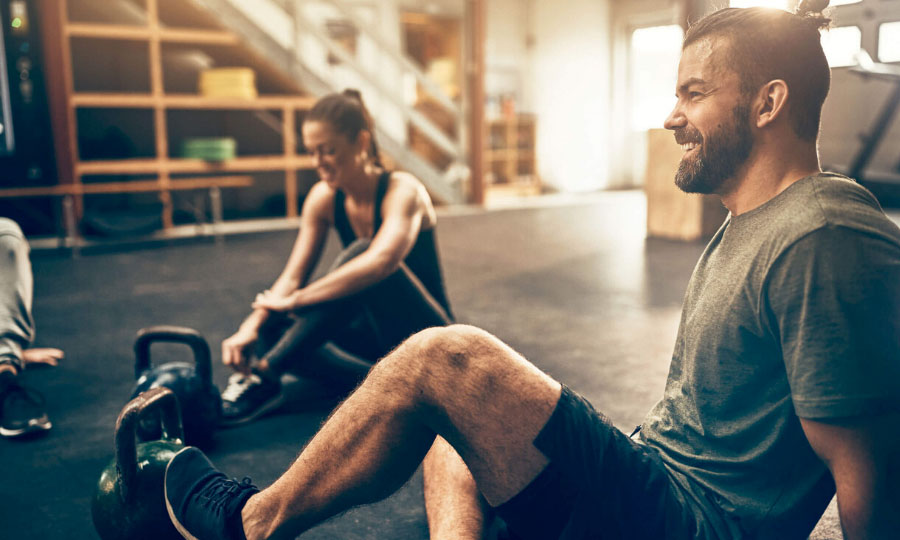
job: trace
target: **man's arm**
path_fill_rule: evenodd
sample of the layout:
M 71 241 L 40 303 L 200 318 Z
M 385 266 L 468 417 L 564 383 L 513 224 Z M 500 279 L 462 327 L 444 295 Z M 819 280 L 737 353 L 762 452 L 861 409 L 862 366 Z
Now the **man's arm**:
M 801 418 L 801 425 L 813 449 L 829 468 L 836 484 L 839 513 L 845 540 L 876 540 L 897 538 L 900 527 L 900 413 L 822 421 Z

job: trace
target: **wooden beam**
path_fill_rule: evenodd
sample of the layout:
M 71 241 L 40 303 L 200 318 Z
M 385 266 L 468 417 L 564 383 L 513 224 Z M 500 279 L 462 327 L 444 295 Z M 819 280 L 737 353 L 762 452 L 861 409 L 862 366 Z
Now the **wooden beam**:
M 466 0 L 466 32 L 468 40 L 466 66 L 469 111 L 468 122 L 470 166 L 471 176 L 470 202 L 479 205 L 484 204 L 485 197 L 484 174 L 484 142 L 485 138 L 484 107 L 485 96 L 484 85 L 485 0 Z
M 157 100 L 155 97 L 149 94 L 137 93 L 108 93 L 104 92 L 90 93 L 85 93 L 81 92 L 70 95 L 69 102 L 72 107 L 112 108 L 153 108 Z
M 159 166 L 158 183 L 159 199 L 162 204 L 162 224 L 164 229 L 171 229 L 174 225 L 174 208 L 170 191 L 170 182 L 169 171 L 163 168 L 162 164 L 167 160 L 169 151 L 166 112 L 164 102 L 164 87 L 161 44 L 160 38 L 161 30 L 159 19 L 159 7 L 158 0 L 146 0 L 147 18 L 150 31 L 149 48 L 149 60 L 151 92 L 154 102 L 153 106 L 156 161 Z
M 296 126 L 295 111 L 293 107 L 286 104 L 282 111 L 283 151 L 285 156 L 293 159 L 296 155 Z M 291 218 L 295 217 L 299 214 L 298 203 L 298 190 L 296 169 L 289 167 L 285 169 L 285 191 L 286 215 Z
M 169 94 L 164 99 L 164 103 L 170 108 L 179 109 L 280 109 L 289 106 L 293 109 L 306 110 L 311 109 L 315 102 L 315 98 L 307 96 L 275 95 L 261 96 L 250 100 L 223 98 L 214 98 L 189 94 Z
M 71 66 L 68 40 L 63 33 L 66 4 L 65 0 L 42 0 L 39 6 L 41 15 L 40 24 L 44 58 L 46 66 L 44 73 L 49 106 L 58 180 L 59 184 L 70 184 L 74 182 L 74 163 L 76 155 L 74 128 L 74 116 L 67 103 L 67 98 L 71 85 Z
M 159 33 L 159 39 L 164 42 L 196 44 L 225 45 L 236 45 L 240 42 L 237 36 L 231 32 L 218 30 L 202 30 L 187 28 L 160 28 Z
M 77 37 L 98 38 L 141 41 L 149 39 L 151 34 L 150 29 L 144 26 L 108 24 L 80 23 L 68 23 L 66 26 L 66 34 L 70 37 Z
M 160 183 L 156 180 L 139 180 L 135 181 L 107 182 L 82 184 L 62 184 L 54 186 L 47 186 L 0 189 L 0 198 L 15 198 L 49 196 L 146 192 L 160 191 Z M 245 175 L 238 176 L 225 176 L 182 178 L 171 179 L 167 189 L 174 191 L 205 189 L 212 187 L 248 187 L 253 185 L 253 177 Z
M 254 110 L 265 109 L 280 110 L 287 106 L 302 110 L 309 110 L 315 102 L 315 98 L 306 96 L 276 95 L 261 96 L 253 99 L 219 98 L 214 98 L 193 94 L 164 94 L 161 98 L 147 93 L 103 92 L 80 92 L 73 94 L 70 98 L 70 104 L 74 107 L 113 108 L 153 108 L 160 100 L 165 107 L 169 109 L 243 110 Z
M 161 171 L 165 171 L 171 174 L 188 173 L 220 173 L 231 172 L 276 171 L 286 168 L 305 169 L 313 169 L 312 158 L 307 155 L 288 156 L 278 155 L 269 155 L 265 156 L 243 156 L 219 162 L 211 162 L 198 159 L 171 158 L 160 161 L 153 159 L 96 160 L 80 162 L 76 165 L 76 175 L 104 175 L 155 174 Z

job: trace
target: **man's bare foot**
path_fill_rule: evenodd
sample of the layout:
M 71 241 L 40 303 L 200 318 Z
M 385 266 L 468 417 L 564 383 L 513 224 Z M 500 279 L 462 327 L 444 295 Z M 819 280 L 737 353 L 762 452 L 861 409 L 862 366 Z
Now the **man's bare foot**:
M 23 350 L 23 362 L 26 368 L 33 366 L 57 366 L 59 361 L 64 358 L 65 354 L 62 350 L 54 348 L 32 348 Z

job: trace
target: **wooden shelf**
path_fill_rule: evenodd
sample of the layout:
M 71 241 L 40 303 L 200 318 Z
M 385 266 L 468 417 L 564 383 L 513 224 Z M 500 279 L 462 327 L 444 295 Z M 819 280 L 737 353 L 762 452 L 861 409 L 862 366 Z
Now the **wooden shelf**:
M 112 108 L 151 108 L 160 106 L 172 109 L 242 110 L 279 109 L 289 107 L 299 110 L 309 110 L 315 102 L 314 98 L 303 96 L 280 95 L 262 96 L 252 99 L 245 99 L 211 98 L 200 95 L 188 94 L 170 94 L 158 97 L 151 94 L 135 93 L 82 93 L 74 93 L 70 98 L 70 104 L 75 107 Z
M 68 37 L 128 40 L 149 40 L 155 36 L 163 42 L 220 45 L 234 45 L 239 43 L 238 37 L 231 32 L 216 30 L 204 30 L 184 28 L 154 28 L 147 26 L 107 24 L 97 23 L 70 23 L 65 26 Z
M 218 162 L 210 162 L 197 159 L 172 158 L 166 159 L 132 159 L 81 161 L 76 164 L 76 172 L 77 176 L 92 175 L 126 175 L 151 174 L 160 171 L 172 174 L 189 173 L 204 173 L 254 171 L 267 171 L 313 169 L 313 159 L 307 155 L 288 156 L 284 155 L 272 155 L 270 156 L 245 156 Z
M 215 177 L 184 178 L 172 179 L 163 187 L 158 180 L 150 180 L 119 182 L 108 182 L 84 184 L 66 184 L 51 186 L 12 188 L 0 189 L 0 197 L 15 197 L 56 196 L 111 193 L 152 192 L 164 189 L 172 191 L 199 189 L 206 189 L 212 187 L 247 187 L 253 185 L 253 178 L 249 176 L 217 176 Z
M 160 28 L 159 33 L 160 39 L 165 42 L 174 43 L 206 44 L 211 45 L 235 45 L 239 43 L 238 37 L 234 34 L 228 31 L 187 29 L 177 28 Z
M 69 99 L 70 106 L 75 107 L 118 108 L 150 108 L 154 107 L 161 102 L 160 98 L 155 97 L 149 94 L 137 93 L 87 93 L 83 92 L 72 94 Z
M 267 94 L 252 99 L 212 98 L 192 93 L 166 93 L 167 66 L 172 61 L 166 53 L 169 49 L 182 50 L 181 44 L 221 46 L 228 48 L 214 52 L 228 58 L 239 57 L 238 65 L 252 65 L 259 71 L 267 68 L 251 64 L 261 59 L 242 53 L 240 38 L 233 32 L 219 29 L 191 15 L 189 2 L 179 3 L 183 11 L 172 19 L 178 26 L 167 26 L 160 18 L 160 7 L 164 0 L 143 0 L 147 21 L 141 24 L 80 22 L 69 21 L 68 0 L 40 0 L 47 14 L 47 49 L 54 53 L 52 72 L 58 74 L 54 127 L 61 181 L 60 185 L 0 190 L 0 197 L 65 196 L 73 218 L 64 224 L 70 237 L 78 236 L 77 221 L 83 213 L 83 197 L 88 194 L 107 193 L 158 192 L 162 207 L 162 224 L 167 230 L 174 226 L 172 191 L 218 187 L 246 187 L 253 184 L 251 173 L 278 172 L 283 174 L 286 217 L 298 216 L 298 170 L 313 169 L 311 156 L 297 154 L 297 112 L 309 110 L 316 100 L 302 95 Z M 275 111 L 279 113 L 281 141 L 278 146 L 263 144 L 253 150 L 265 155 L 251 154 L 219 162 L 172 157 L 170 122 L 177 124 L 185 117 L 168 115 L 170 111 L 196 111 Z M 90 121 L 93 115 L 129 118 L 137 108 L 144 111 L 140 116 L 153 118 L 129 126 L 131 130 L 152 130 L 152 150 L 142 149 L 141 154 L 153 157 L 83 161 L 79 159 L 79 139 L 87 131 L 78 125 L 79 120 Z M 113 89 L 117 91 L 75 92 L 76 76 L 89 77 L 97 74 L 85 66 L 72 66 L 73 58 L 90 64 L 92 50 L 108 50 L 119 55 L 109 64 L 135 66 L 131 54 L 146 47 L 147 84 L 129 85 L 130 78 L 110 77 L 106 83 L 86 86 L 100 90 Z M 268 91 L 285 92 L 299 91 L 286 77 Z M 85 176 L 145 177 L 124 181 L 118 178 L 97 178 L 85 183 Z M 90 112 L 85 109 L 121 109 L 131 111 Z M 73 41 L 83 39 L 74 48 L 83 54 L 73 56 Z M 192 174 L 209 176 L 190 178 L 172 178 Z M 133 69 L 143 76 L 144 63 Z M 230 134 L 226 128 L 218 128 L 224 137 Z M 181 92 L 191 89 L 182 85 Z M 128 92 L 134 85 L 137 92 Z
M 263 95 L 252 100 L 211 98 L 199 95 L 185 94 L 171 94 L 163 97 L 163 104 L 169 108 L 186 109 L 280 109 L 290 107 L 299 110 L 310 110 L 315 102 L 315 98 L 306 96 L 273 95 L 269 96 Z
M 498 189 L 508 194 L 527 195 L 541 193 L 540 181 L 536 172 L 535 155 L 536 125 L 535 118 L 531 115 L 520 115 L 510 118 L 496 118 L 486 121 L 486 141 L 489 146 L 484 149 L 485 173 L 488 190 Z
M 150 28 L 145 26 L 105 24 L 83 23 L 67 23 L 65 27 L 66 34 L 70 37 L 81 37 L 124 40 L 149 40 L 152 34 Z

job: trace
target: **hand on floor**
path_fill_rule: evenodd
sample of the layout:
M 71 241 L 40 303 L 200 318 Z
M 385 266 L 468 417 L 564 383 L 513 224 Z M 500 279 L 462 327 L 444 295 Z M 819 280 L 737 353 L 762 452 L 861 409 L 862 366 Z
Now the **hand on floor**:
M 62 350 L 54 348 L 32 348 L 23 350 L 23 361 L 26 368 L 33 366 L 57 366 L 59 361 L 64 358 L 65 354 Z

